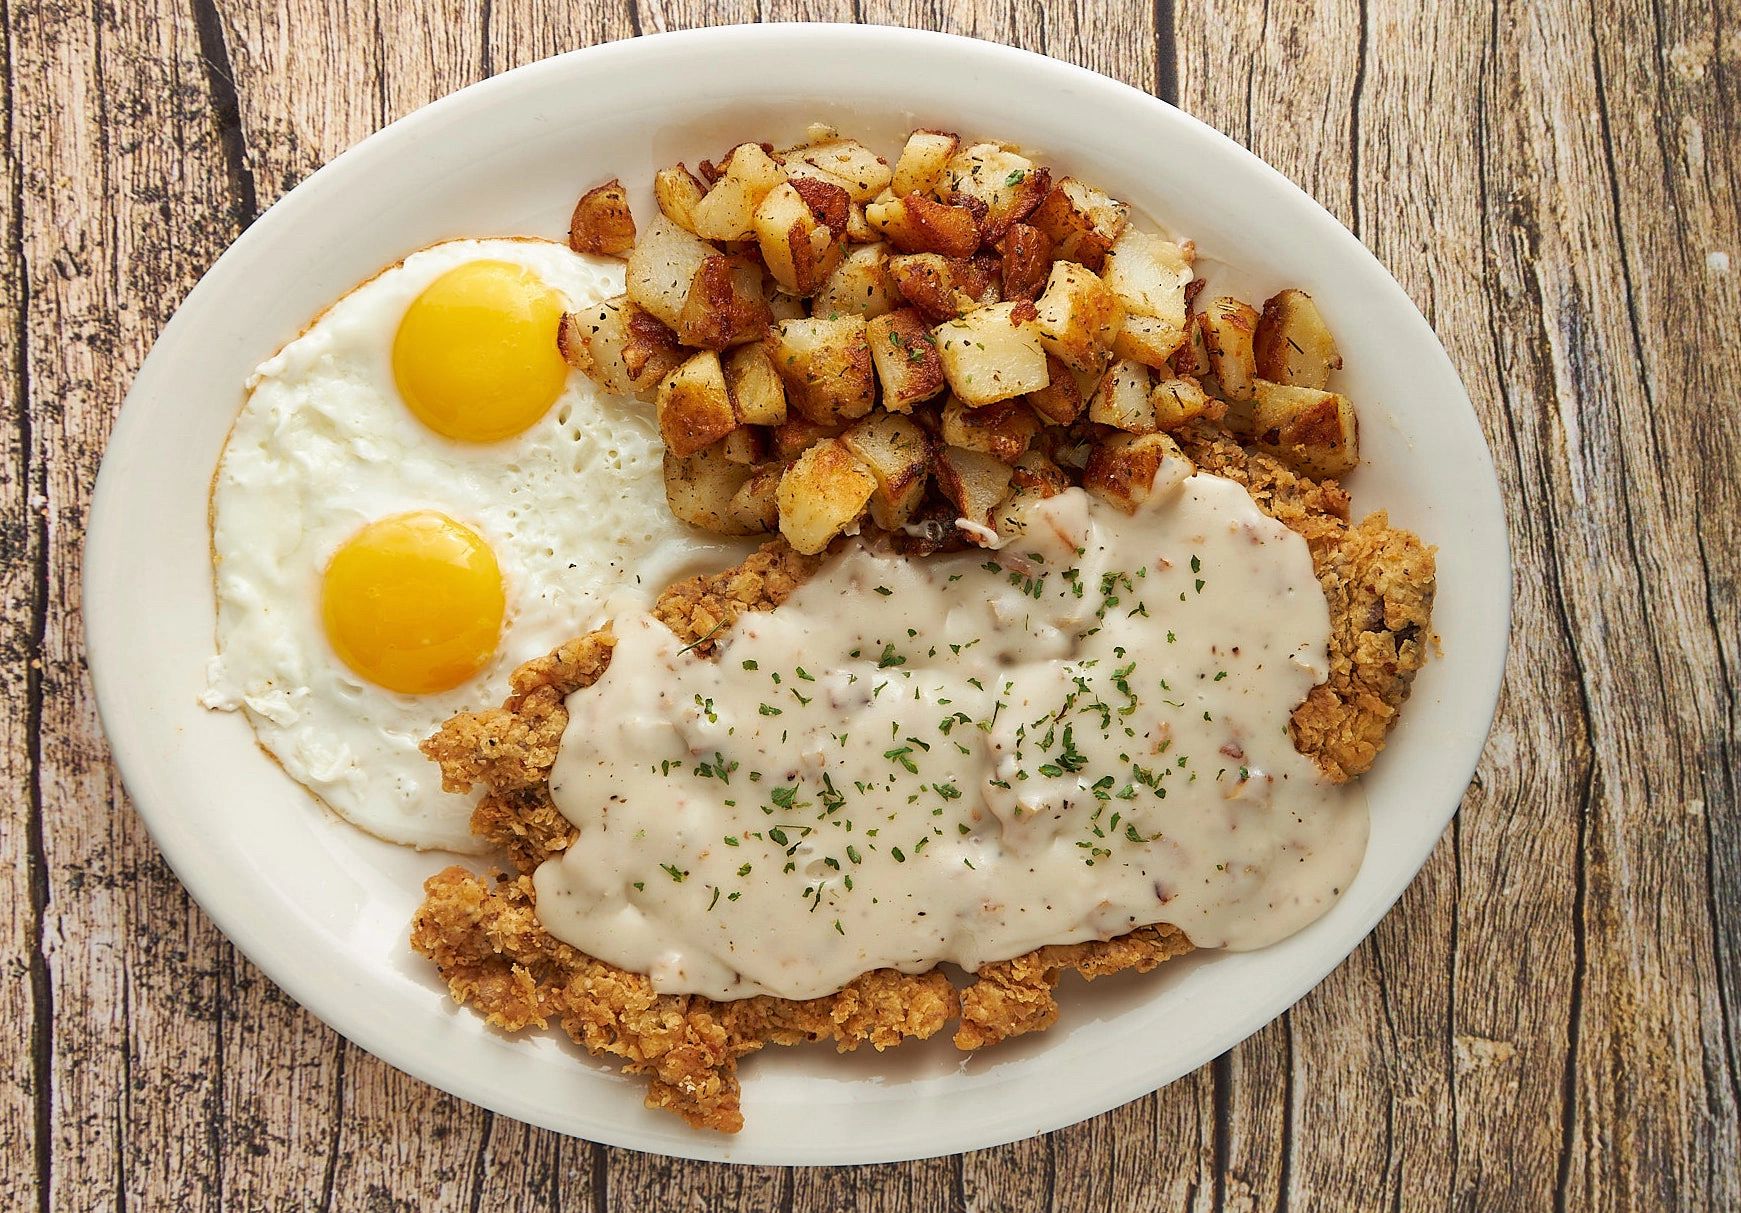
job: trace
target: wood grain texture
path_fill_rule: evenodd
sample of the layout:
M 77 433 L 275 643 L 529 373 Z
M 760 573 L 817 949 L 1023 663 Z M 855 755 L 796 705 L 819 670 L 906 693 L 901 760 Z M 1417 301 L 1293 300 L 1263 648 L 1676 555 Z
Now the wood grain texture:
M 1019 5 L 957 0 L 628 0 L 395 4 L 380 0 L 135 0 L 118 5 L 4 0 L 5 173 L 0 174 L 0 689 L 5 980 L 0 991 L 0 1205 L 9 1208 L 1007 1211 L 1445 1207 L 1487 1210 L 1741 1208 L 1741 822 L 1737 802 L 1741 428 L 1733 385 L 1741 379 L 1737 118 L 1741 49 L 1733 4 L 1497 0 L 1487 5 L 1347 1 Z M 567 48 L 696 24 L 791 19 L 856 20 L 951 30 L 1045 51 L 1176 101 L 1296 179 L 1372 247 L 1433 322 L 1468 384 L 1503 482 L 1517 573 L 1513 647 L 1498 720 L 1457 822 L 1397 908 L 1344 966 L 1278 1022 L 1195 1075 L 1091 1122 L 1013 1146 L 904 1166 L 816 1171 L 686 1164 L 567 1140 L 474 1109 L 400 1074 L 338 1038 L 258 974 L 190 903 L 126 805 L 99 734 L 82 663 L 77 571 L 89 487 L 124 387 L 179 298 L 260 208 L 383 123 L 472 80 Z

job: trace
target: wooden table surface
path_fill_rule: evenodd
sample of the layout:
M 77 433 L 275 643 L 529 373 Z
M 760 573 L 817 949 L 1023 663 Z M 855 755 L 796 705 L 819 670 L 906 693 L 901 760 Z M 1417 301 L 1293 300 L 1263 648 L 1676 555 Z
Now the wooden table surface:
M 296 0 L 288 6 L 240 0 L 5 1 L 5 171 L 0 183 L 0 442 L 4 448 L 0 874 L 5 973 L 0 990 L 0 1197 L 5 1209 L 400 1209 L 959 1210 L 1741 1207 L 1737 1005 L 1741 1000 L 1741 822 L 1736 801 L 1741 338 L 1736 117 L 1741 41 L 1733 4 L 1268 2 L 1055 4 L 649 0 Z M 1151 90 L 1243 142 L 1309 191 L 1374 249 L 1432 321 L 1466 380 L 1504 485 L 1517 573 L 1513 648 L 1497 724 L 1456 823 L 1394 912 L 1335 974 L 1278 1022 L 1193 1076 L 1094 1121 L 1005 1148 L 901 1166 L 828 1170 L 751 1169 L 675 1162 L 565 1139 L 483 1112 L 391 1070 L 315 1021 L 227 944 L 162 863 L 108 765 L 83 667 L 78 566 L 89 491 L 120 397 L 175 304 L 251 217 L 323 162 L 395 117 L 476 79 L 567 48 L 709 22 L 803 17 L 937 27 L 1041 50 Z

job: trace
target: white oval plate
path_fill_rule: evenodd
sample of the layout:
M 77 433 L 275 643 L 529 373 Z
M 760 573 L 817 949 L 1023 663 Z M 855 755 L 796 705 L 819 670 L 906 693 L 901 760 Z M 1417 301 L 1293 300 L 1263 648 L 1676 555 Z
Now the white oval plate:
M 187 298 L 143 366 L 121 412 L 94 494 L 84 572 L 86 634 L 101 714 L 131 797 L 172 867 L 222 930 L 275 981 L 349 1039 L 409 1073 L 503 1114 L 602 1142 L 691 1157 L 761 1163 L 836 1164 L 899 1160 L 990 1146 L 1073 1123 L 1150 1092 L 1224 1052 L 1302 997 L 1356 946 L 1414 877 L 1454 812 L 1477 760 L 1494 709 L 1508 634 L 1510 564 L 1497 482 L 1468 399 L 1443 349 L 1403 291 L 1355 238 L 1290 182 L 1212 129 L 1141 92 L 1060 62 L 977 41 L 887 28 L 779 25 L 678 33 L 606 45 L 543 61 L 463 90 L 379 132 L 299 185 L 242 234 Z M 1365 784 L 1373 813 L 1370 847 L 1360 876 L 1332 912 L 1298 936 L 1258 953 L 1198 955 L 1147 977 L 1068 984 L 1056 1029 L 967 1059 L 943 1041 L 841 1059 L 825 1049 L 771 1049 L 746 1060 L 743 1133 L 710 1136 L 642 1107 L 643 1086 L 551 1035 L 508 1039 L 455 1005 L 405 939 L 422 880 L 449 860 L 380 844 L 327 815 L 256 748 L 244 719 L 198 706 L 214 623 L 206 515 L 208 482 L 250 370 L 354 284 L 416 248 L 444 238 L 525 233 L 562 237 L 577 193 L 610 175 L 644 186 L 660 165 L 714 155 L 741 138 L 791 138 L 812 120 L 831 121 L 891 154 L 913 124 L 1010 139 L 1129 200 L 1240 273 L 1252 299 L 1287 284 L 1309 288 L 1344 346 L 1344 387 L 1361 409 L 1364 466 L 1351 483 L 1358 509 L 1381 508 L 1438 547 L 1441 656 L 1423 672 L 1389 750 Z

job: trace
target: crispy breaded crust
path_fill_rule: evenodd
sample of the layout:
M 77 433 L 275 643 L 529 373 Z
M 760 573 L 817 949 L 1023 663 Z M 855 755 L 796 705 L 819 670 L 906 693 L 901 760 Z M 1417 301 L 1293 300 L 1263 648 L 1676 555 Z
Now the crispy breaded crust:
M 958 996 L 940 971 L 915 977 L 883 969 L 863 976 L 835 995 L 807 1001 L 760 997 L 720 1004 L 700 997 L 655 995 L 646 977 L 614 968 L 552 938 L 537 924 L 529 873 L 571 844 L 576 832 L 550 801 L 546 780 L 567 722 L 566 695 L 594 683 L 609 665 L 614 637 L 601 630 L 517 670 L 509 698 L 500 709 L 457 716 L 424 745 L 453 791 L 483 782 L 489 789 L 473 815 L 473 832 L 503 848 L 522 875 L 496 878 L 496 887 L 456 866 L 431 879 L 412 932 L 412 945 L 435 961 L 454 996 L 508 1031 L 555 1022 L 588 1050 L 626 1058 L 629 1070 L 651 1076 L 647 1105 L 671 1108 L 695 1126 L 731 1131 L 741 1127 L 735 1059 L 766 1044 L 833 1039 L 844 1052 L 867 1040 L 880 1050 L 911 1036 L 928 1037 L 959 1016 L 953 1043 L 968 1051 L 1051 1026 L 1059 1014 L 1053 990 L 1065 969 L 1089 979 L 1131 969 L 1144 973 L 1194 946 L 1179 929 L 1161 923 L 1109 940 L 1050 946 L 982 967 Z M 1200 467 L 1244 485 L 1260 508 L 1306 538 L 1331 613 L 1330 675 L 1292 715 L 1293 740 L 1331 779 L 1348 780 L 1371 766 L 1424 658 L 1434 585 L 1433 553 L 1411 534 L 1391 529 L 1382 512 L 1350 527 L 1347 495 L 1334 481 L 1314 482 L 1261 453 L 1247 451 L 1211 424 L 1197 421 L 1178 434 L 1182 448 Z M 653 613 L 699 654 L 709 655 L 719 634 L 746 611 L 771 609 L 786 600 L 818 563 L 776 539 L 735 568 L 677 583 L 660 596 Z

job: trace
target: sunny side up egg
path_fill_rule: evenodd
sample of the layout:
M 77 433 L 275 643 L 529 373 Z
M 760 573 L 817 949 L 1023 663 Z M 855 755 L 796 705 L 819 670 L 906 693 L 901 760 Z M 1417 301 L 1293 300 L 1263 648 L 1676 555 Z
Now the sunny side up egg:
M 467 825 L 476 796 L 443 792 L 437 769 L 417 748 L 451 714 L 499 703 L 513 667 L 594 626 L 613 595 L 644 601 L 675 573 L 718 550 L 672 519 L 662 495 L 660 442 L 650 407 L 603 393 L 563 363 L 554 344 L 560 315 L 622 291 L 622 266 L 542 240 L 457 240 L 422 250 L 348 293 L 256 372 L 215 474 L 211 509 L 217 607 L 217 646 L 204 703 L 245 712 L 263 746 L 290 775 L 350 822 L 386 840 L 426 848 L 476 850 Z

